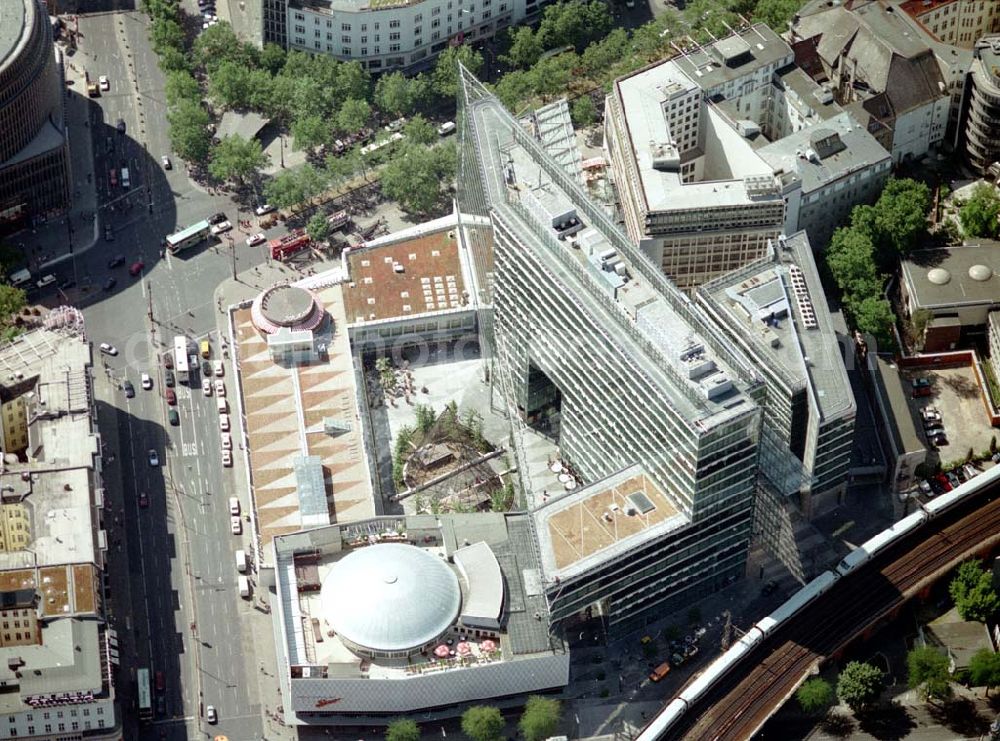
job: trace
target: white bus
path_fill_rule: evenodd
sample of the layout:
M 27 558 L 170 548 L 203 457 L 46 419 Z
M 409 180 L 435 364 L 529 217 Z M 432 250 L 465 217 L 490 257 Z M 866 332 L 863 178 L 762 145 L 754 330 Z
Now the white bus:
M 211 227 L 207 220 L 203 220 L 192 225 L 174 234 L 168 235 L 166 238 L 167 245 L 172 253 L 176 253 L 180 251 L 203 241 L 210 236 Z
M 177 381 L 186 384 L 190 383 L 190 369 L 189 364 L 190 344 L 187 338 L 183 336 L 176 336 L 174 339 L 174 368 Z

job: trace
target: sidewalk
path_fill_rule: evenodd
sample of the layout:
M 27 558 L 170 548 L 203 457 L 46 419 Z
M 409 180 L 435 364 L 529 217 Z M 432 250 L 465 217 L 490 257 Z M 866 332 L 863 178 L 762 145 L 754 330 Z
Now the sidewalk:
M 93 167 L 92 135 L 89 117 L 91 103 L 87 95 L 83 67 L 73 60 L 81 55 L 78 51 L 73 58 L 64 57 L 66 79 L 68 95 L 66 99 L 66 122 L 69 134 L 73 205 L 68 214 L 39 226 L 25 229 L 11 236 L 10 242 L 21 247 L 27 257 L 29 270 L 38 273 L 52 267 L 73 255 L 78 255 L 93 247 L 98 240 L 99 227 L 94 215 L 97 209 L 97 197 Z

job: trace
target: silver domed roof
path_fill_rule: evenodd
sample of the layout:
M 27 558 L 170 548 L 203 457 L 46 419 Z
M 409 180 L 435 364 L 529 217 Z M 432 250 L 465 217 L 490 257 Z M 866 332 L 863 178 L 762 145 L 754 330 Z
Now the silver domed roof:
M 932 283 L 932 284 L 941 285 L 947 284 L 950 280 L 951 276 L 948 270 L 943 268 L 935 267 L 928 270 L 927 277 L 928 281 Z
M 977 281 L 985 281 L 992 277 L 993 272 L 991 268 L 982 264 L 975 264 L 970 267 L 968 271 L 970 278 Z
M 400 652 L 419 648 L 443 634 L 456 620 L 461 602 L 461 589 L 456 575 L 443 560 L 416 546 L 398 543 L 385 543 L 359 548 L 336 563 L 323 581 L 321 597 L 324 614 L 334 630 L 349 641 L 374 651 Z

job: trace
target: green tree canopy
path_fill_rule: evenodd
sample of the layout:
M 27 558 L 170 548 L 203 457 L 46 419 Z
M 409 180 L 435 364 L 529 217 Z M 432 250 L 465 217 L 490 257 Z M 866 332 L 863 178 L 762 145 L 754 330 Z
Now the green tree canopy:
M 321 213 L 317 213 L 309 219 L 306 227 L 306 231 L 310 239 L 316 242 L 320 242 L 324 241 L 329 237 L 331 230 L 325 214 Z
M 974 188 L 970 197 L 961 207 L 959 213 L 959 221 L 966 236 L 973 237 L 993 237 L 997 235 L 998 219 L 1000 212 L 1000 197 L 995 186 L 991 184 L 979 183 Z
M 878 233 L 875 243 L 892 250 L 892 257 L 906 254 L 916 246 L 921 236 L 926 233 L 928 212 L 931 204 L 931 195 L 927 184 L 910 179 L 902 179 L 890 178 L 874 207 L 875 215 L 875 223 Z M 878 260 L 884 264 L 885 258 Z
M 241 110 L 247 108 L 251 100 L 252 94 L 253 70 L 240 63 L 230 60 L 225 60 L 218 64 L 209 81 L 209 95 L 216 104 L 227 109 Z
M 262 150 L 260 141 L 255 138 L 245 139 L 238 135 L 232 135 L 224 138 L 213 148 L 208 168 L 213 177 L 227 181 L 232 180 L 240 184 L 257 175 L 258 171 L 268 164 L 269 158 Z
M 417 114 L 410 120 L 406 124 L 403 131 L 407 140 L 413 143 L 424 145 L 429 145 L 435 142 L 438 137 L 435 127 L 421 115 Z
M 259 62 L 262 68 L 272 75 L 277 75 L 282 69 L 286 60 L 286 50 L 281 46 L 274 43 L 268 43 L 264 45 L 259 57 Z
M 910 688 L 920 689 L 925 698 L 945 699 L 951 695 L 951 690 L 948 659 L 945 655 L 935 648 L 926 645 L 913 648 L 907 653 L 908 681 Z
M 560 54 L 543 58 L 529 72 L 533 79 L 535 92 L 544 97 L 555 96 L 565 91 L 574 75 L 574 69 L 578 66 L 579 58 L 575 53 L 569 51 Z
M 431 84 L 434 91 L 437 95 L 453 100 L 457 95 L 458 85 L 458 67 L 461 63 L 474 75 L 478 74 L 484 62 L 482 56 L 478 51 L 467 45 L 459 45 L 446 48 L 438 57 L 432 77 Z
M 307 164 L 298 168 L 285 170 L 264 184 L 264 192 L 267 202 L 278 208 L 291 208 L 303 203 L 319 193 L 327 186 L 327 179 L 325 173 L 319 171 L 311 165 Z
M 879 699 L 885 683 L 885 677 L 882 671 L 868 663 L 853 661 L 848 663 L 838 678 L 837 687 L 837 696 L 856 713 L 872 705 Z
M 180 71 L 191 72 L 191 63 L 185 51 L 179 48 L 168 48 L 157 51 L 159 58 L 159 66 L 163 72 Z
M 5 284 L 0 284 L 0 322 L 3 326 L 8 327 L 12 324 L 14 317 L 19 314 L 26 304 L 26 295 L 24 290 Z
M 571 46 L 581 51 L 592 41 L 603 38 L 610 32 L 613 26 L 613 21 L 607 4 L 598 0 L 565 0 L 548 6 L 544 10 L 538 33 L 545 48 L 553 49 L 565 46 Z
M 467 709 L 462 715 L 461 726 L 463 732 L 475 741 L 497 741 L 501 736 L 504 725 L 504 721 L 498 708 L 491 706 L 474 706 Z
M 994 616 L 1000 608 L 1000 599 L 993 585 L 992 574 L 982 567 L 982 563 L 978 558 L 962 563 L 949 585 L 949 592 L 962 619 L 985 622 Z
M 386 741 L 420 741 L 420 731 L 418 726 L 413 720 L 405 719 L 398 719 L 391 722 L 388 727 L 385 735 Z
M 837 228 L 832 237 L 826 251 L 826 263 L 834 280 L 840 289 L 848 294 L 863 295 L 871 289 L 872 285 L 880 282 L 873 256 L 874 246 L 870 237 L 859 229 L 848 227 Z
M 183 100 L 169 109 L 167 116 L 170 127 L 171 147 L 181 158 L 189 162 L 202 162 L 207 160 L 211 145 L 211 136 L 208 129 L 211 117 L 198 100 Z
M 588 45 L 582 54 L 581 60 L 584 69 L 591 75 L 597 76 L 611 69 L 629 55 L 630 45 L 628 32 L 621 28 L 615 28 L 607 36 Z
M 751 16 L 755 22 L 763 22 L 778 34 L 788 31 L 790 19 L 803 6 L 803 0 L 758 0 Z
M 182 26 L 176 20 L 165 18 L 152 21 L 150 32 L 150 37 L 153 50 L 157 53 L 167 49 L 183 49 L 184 43 L 184 32 Z
M 879 347 L 887 349 L 894 347 L 894 337 L 892 329 L 895 321 L 895 315 L 891 305 L 887 300 L 876 295 L 870 295 L 858 300 L 854 298 L 849 305 L 850 311 L 854 318 L 857 328 L 863 333 L 873 335 Z
M 388 197 L 400 203 L 404 209 L 413 213 L 426 214 L 438 204 L 442 195 L 441 184 L 451 182 L 455 173 L 455 151 L 453 145 L 444 145 L 431 149 L 408 143 L 404 143 L 382 171 L 380 178 L 383 193 Z
M 506 54 L 502 55 L 501 59 L 512 68 L 519 69 L 528 69 L 536 63 L 545 49 L 542 42 L 541 33 L 537 33 L 529 26 L 524 25 L 509 28 L 507 32 L 509 37 L 509 48 Z
M 831 705 L 834 695 L 833 686 L 823 678 L 815 677 L 806 681 L 796 692 L 796 699 L 804 712 L 811 715 L 822 713 Z
M 496 84 L 494 92 L 505 107 L 515 112 L 519 111 L 523 103 L 532 97 L 534 90 L 534 73 L 530 71 L 514 70 L 504 74 Z
M 187 70 L 175 70 L 165 73 L 165 96 L 168 105 L 175 105 L 182 100 L 200 101 L 201 97 L 200 87 L 196 79 Z
M 413 110 L 417 101 L 413 98 L 416 90 L 412 80 L 398 71 L 394 71 L 379 78 L 375 85 L 374 100 L 377 107 L 382 111 L 392 116 L 402 116 L 409 115 Z
M 301 150 L 311 150 L 329 141 L 331 134 L 330 122 L 326 118 L 316 115 L 308 115 L 294 120 L 290 128 L 290 132 L 294 139 L 295 148 Z
M 337 114 L 336 124 L 338 129 L 342 131 L 354 133 L 364 128 L 371 118 L 371 107 L 365 99 L 350 98 L 344 101 Z
M 529 696 L 519 722 L 519 728 L 526 741 L 541 741 L 553 735 L 559 723 L 561 715 L 561 707 L 558 700 L 539 696 Z
M 224 61 L 230 61 L 249 69 L 257 67 L 259 63 L 259 51 L 252 45 L 239 39 L 228 22 L 221 22 L 202 31 L 197 37 L 194 44 L 194 54 L 196 62 L 203 67 L 211 75 Z
M 976 652 L 969 661 L 969 679 L 972 686 L 984 686 L 987 697 L 990 688 L 1000 686 L 1000 655 L 987 647 Z
M 590 126 L 595 122 L 597 115 L 596 107 L 590 95 L 583 95 L 574 100 L 570 110 L 572 120 L 575 126 L 579 128 L 584 128 Z

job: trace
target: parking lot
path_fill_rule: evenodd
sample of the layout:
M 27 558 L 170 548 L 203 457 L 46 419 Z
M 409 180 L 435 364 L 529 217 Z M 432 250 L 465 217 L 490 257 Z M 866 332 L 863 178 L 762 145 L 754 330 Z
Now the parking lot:
M 942 441 L 937 445 L 929 445 L 928 464 L 940 463 L 945 470 L 955 463 L 965 461 L 971 450 L 977 456 L 990 450 L 992 440 L 998 433 L 991 425 L 983 404 L 975 374 L 969 366 L 955 368 L 916 370 L 907 371 L 904 376 L 911 384 L 923 378 L 930 382 L 926 396 L 910 397 L 917 421 L 923 421 L 924 410 L 933 409 L 940 413 L 940 422 L 928 422 L 923 426 L 938 425 L 943 429 L 946 442 Z

